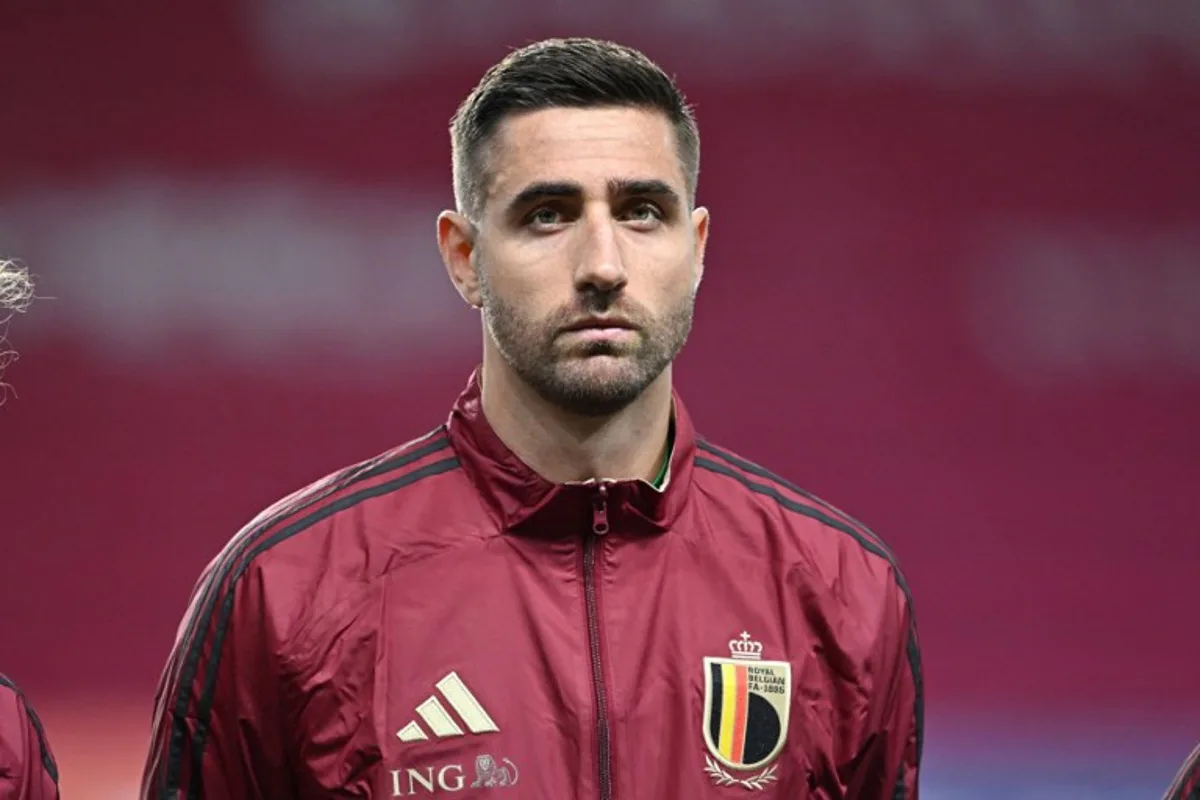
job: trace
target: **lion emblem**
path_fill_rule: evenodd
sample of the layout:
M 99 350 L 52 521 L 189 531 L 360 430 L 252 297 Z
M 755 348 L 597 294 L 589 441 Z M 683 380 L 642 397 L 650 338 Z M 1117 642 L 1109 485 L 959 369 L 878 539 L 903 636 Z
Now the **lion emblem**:
M 518 780 L 518 771 L 514 763 L 506 758 L 501 759 L 502 763 L 493 758 L 490 754 L 484 754 L 476 757 L 475 765 L 476 779 L 471 785 L 472 788 L 483 788 L 506 787 L 515 785 Z

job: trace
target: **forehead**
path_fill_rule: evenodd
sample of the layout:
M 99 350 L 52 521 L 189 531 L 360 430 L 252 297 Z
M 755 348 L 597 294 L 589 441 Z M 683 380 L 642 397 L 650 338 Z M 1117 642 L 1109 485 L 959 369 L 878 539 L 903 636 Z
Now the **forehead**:
M 511 116 L 498 129 L 489 152 L 488 171 L 491 176 L 489 199 L 512 196 L 531 183 L 545 181 L 571 181 L 590 189 L 604 187 L 612 178 L 661 180 L 686 196 L 674 129 L 664 113 L 636 108 L 553 108 Z

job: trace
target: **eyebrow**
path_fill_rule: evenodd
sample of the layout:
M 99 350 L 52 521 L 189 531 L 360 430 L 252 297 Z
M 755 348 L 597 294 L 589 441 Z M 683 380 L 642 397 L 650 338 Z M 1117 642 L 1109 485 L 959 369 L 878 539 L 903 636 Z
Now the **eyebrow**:
M 526 206 L 533 205 L 536 201 L 555 198 L 574 198 L 581 197 L 584 189 L 579 184 L 570 182 L 552 182 L 536 182 L 529 185 L 516 195 L 508 205 L 509 211 L 516 211 Z
M 615 197 L 646 196 L 655 197 L 675 205 L 682 205 L 682 200 L 677 192 L 666 182 L 656 179 L 610 179 L 607 183 L 607 190 L 610 196 Z
M 620 198 L 635 196 L 646 196 L 657 197 L 670 204 L 681 206 L 682 200 L 678 193 L 666 182 L 656 179 L 625 179 L 615 178 L 607 181 L 606 186 L 609 197 Z M 583 187 L 578 183 L 566 181 L 543 181 L 530 184 L 517 194 L 508 206 L 510 210 L 515 210 L 531 205 L 540 200 L 559 198 L 580 198 L 584 193 Z

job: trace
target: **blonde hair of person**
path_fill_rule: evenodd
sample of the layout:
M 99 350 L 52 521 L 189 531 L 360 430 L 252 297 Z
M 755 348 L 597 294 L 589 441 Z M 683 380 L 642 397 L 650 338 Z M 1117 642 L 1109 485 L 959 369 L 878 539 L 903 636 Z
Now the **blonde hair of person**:
M 14 313 L 23 312 L 33 300 L 34 294 L 33 280 L 26 269 L 13 260 L 0 259 L 0 379 L 5 369 L 16 359 L 17 354 L 6 346 L 5 331 L 8 321 Z M 8 387 L 0 380 L 0 405 L 5 401 Z

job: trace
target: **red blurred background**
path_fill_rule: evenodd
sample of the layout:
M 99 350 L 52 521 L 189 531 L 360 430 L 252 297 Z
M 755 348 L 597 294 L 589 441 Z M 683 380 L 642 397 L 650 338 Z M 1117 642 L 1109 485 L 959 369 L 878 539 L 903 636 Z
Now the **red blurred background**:
M 434 214 L 450 203 L 447 119 L 485 67 L 511 47 L 549 33 L 611 36 L 644 49 L 675 73 L 697 107 L 704 147 L 700 196 L 715 218 L 696 331 L 676 375 L 702 431 L 863 518 L 894 547 L 916 595 L 927 672 L 927 797 L 1155 797 L 1200 733 L 1200 643 L 1196 637 L 1200 422 L 1200 4 L 1127 0 L 1017 4 L 993 2 L 674 2 L 638 9 L 631 0 L 575 9 L 549 0 L 420 3 L 271 0 L 149 6 L 109 0 L 80 4 L 10 0 L 0 11 L 0 254 L 19 257 L 39 276 L 42 299 L 9 333 L 23 357 L 6 375 L 18 392 L 0 412 L 0 667 L 25 687 L 44 716 L 70 798 L 126 798 L 136 790 L 156 682 L 194 579 L 227 539 L 260 508 L 310 480 L 419 434 L 441 421 L 479 353 L 477 324 L 448 286 L 434 247 Z

